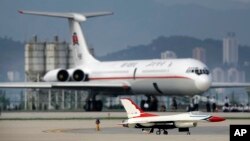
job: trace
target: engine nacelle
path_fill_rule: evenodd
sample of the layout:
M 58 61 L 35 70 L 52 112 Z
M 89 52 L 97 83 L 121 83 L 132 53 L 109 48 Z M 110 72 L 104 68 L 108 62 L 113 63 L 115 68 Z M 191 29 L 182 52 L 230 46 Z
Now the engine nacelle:
M 178 128 L 185 128 L 196 127 L 197 126 L 197 122 L 175 122 L 174 125 Z
M 80 69 L 72 69 L 68 70 L 68 71 L 70 75 L 70 80 L 73 81 L 87 81 L 88 80 L 88 76 L 85 72 Z
M 46 73 L 44 77 L 43 78 L 44 81 L 49 82 L 58 82 L 56 81 L 64 82 L 69 80 L 69 74 L 67 70 L 61 69 L 55 69 L 57 70 L 52 70 Z

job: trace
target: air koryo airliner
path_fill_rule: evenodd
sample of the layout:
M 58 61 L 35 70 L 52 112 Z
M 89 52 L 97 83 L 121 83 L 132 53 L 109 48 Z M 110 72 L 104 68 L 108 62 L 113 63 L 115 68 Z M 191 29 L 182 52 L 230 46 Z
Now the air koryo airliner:
M 81 27 L 80 22 L 83 22 L 90 18 L 100 16 L 111 15 L 111 12 L 80 13 L 65 13 L 45 12 L 23 11 L 18 12 L 22 14 L 27 14 L 62 18 L 66 18 L 68 20 L 71 37 L 71 46 L 74 52 L 74 59 L 76 67 L 69 69 L 60 68 L 47 72 L 43 78 L 44 82 L 0 83 L 0 88 L 27 88 L 70 89 L 88 89 L 104 91 L 109 90 L 116 91 L 130 92 L 131 94 L 160 95 L 191 95 L 200 94 L 206 91 L 210 88 L 229 87 L 246 87 L 250 86 L 250 83 L 211 83 L 211 75 L 207 66 L 203 63 L 197 60 L 189 58 L 187 59 L 173 59 L 163 60 L 159 59 L 126 61 L 112 61 L 102 62 L 93 57 L 89 51 Z
M 187 132 L 188 136 L 190 133 L 189 128 L 196 127 L 198 122 L 220 122 L 225 120 L 224 118 L 216 116 L 212 116 L 208 114 L 198 113 L 200 112 L 190 113 L 177 114 L 175 115 L 161 116 L 154 114 L 144 112 L 143 110 L 130 99 L 126 98 L 124 98 L 120 100 L 125 109 L 127 113 L 128 119 L 123 121 L 121 124 L 124 127 L 133 128 L 137 128 L 141 129 L 145 133 L 153 133 L 154 129 L 158 129 L 156 132 L 157 135 L 160 135 L 162 133 L 166 135 L 168 134 L 168 129 L 171 129 L 178 128 L 179 132 Z

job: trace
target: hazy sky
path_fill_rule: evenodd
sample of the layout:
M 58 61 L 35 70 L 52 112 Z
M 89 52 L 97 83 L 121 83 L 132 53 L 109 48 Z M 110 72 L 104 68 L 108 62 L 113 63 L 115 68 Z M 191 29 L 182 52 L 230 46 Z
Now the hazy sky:
M 42 40 L 52 40 L 54 35 L 59 35 L 62 40 L 69 40 L 68 24 L 66 20 L 32 16 L 18 14 L 17 10 L 23 9 L 28 10 L 63 12 L 71 11 L 72 12 L 83 12 L 106 11 L 111 11 L 115 13 L 114 15 L 100 18 L 92 19 L 83 24 L 84 32 L 89 44 L 94 47 L 97 55 L 103 55 L 109 52 L 120 50 L 129 46 L 148 43 L 153 39 L 161 35 L 169 36 L 174 35 L 187 35 L 199 38 L 204 38 L 208 37 L 221 39 L 225 33 L 226 29 L 222 31 L 208 33 L 200 30 L 194 31 L 183 30 L 181 31 L 178 30 L 179 27 L 174 27 L 175 23 L 169 25 L 165 24 L 160 24 L 162 18 L 159 18 L 158 21 L 152 21 L 153 17 L 157 19 L 157 15 L 152 15 L 156 11 L 164 10 L 176 5 L 193 5 L 193 4 L 216 10 L 243 9 L 250 9 L 250 0 L 32 0 L 0 0 L 0 36 L 3 37 L 5 36 L 13 38 L 14 40 L 25 41 L 31 39 L 32 35 L 37 35 Z M 239 40 L 244 44 L 250 44 L 248 41 L 249 30 L 239 35 Z M 175 13 L 171 13 L 171 17 L 175 17 Z M 164 29 L 164 32 L 158 29 Z M 167 21 L 170 23 L 173 21 Z

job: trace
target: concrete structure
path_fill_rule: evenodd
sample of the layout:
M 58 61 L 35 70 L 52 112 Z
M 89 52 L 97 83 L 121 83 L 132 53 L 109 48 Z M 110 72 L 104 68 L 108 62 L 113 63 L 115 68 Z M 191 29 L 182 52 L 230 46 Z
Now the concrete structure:
M 43 76 L 45 72 L 45 54 L 44 52 L 46 44 L 45 42 L 38 42 L 37 36 L 35 36 L 34 35 L 33 40 L 29 41 L 31 42 L 26 43 L 25 48 L 25 70 L 26 78 L 25 76 L 26 81 L 40 81 L 42 75 Z
M 54 44 L 54 42 L 47 43 L 45 49 L 45 55 L 46 53 L 45 62 L 46 60 L 45 64 L 46 72 L 57 68 L 61 68 L 65 69 L 68 68 L 69 64 L 70 61 L 68 59 L 70 55 L 70 50 L 68 48 L 68 44 L 65 42 L 61 42 L 60 44 L 57 40 Z
M 59 41 L 59 37 L 55 36 L 53 41 L 49 42 L 44 42 L 38 41 L 37 36 L 34 36 L 32 40 L 26 43 L 25 48 L 25 77 L 26 81 L 31 82 L 37 82 L 42 81 L 42 78 L 46 72 L 57 68 L 61 68 L 66 69 L 71 68 L 75 66 L 73 58 L 73 50 L 68 43 Z M 66 109 L 64 108 L 70 109 L 74 108 L 75 109 L 81 108 L 82 110 L 84 104 L 83 100 L 87 95 L 85 91 L 53 90 L 36 90 L 30 89 L 25 92 L 23 97 L 24 99 L 24 108 L 28 110 L 35 110 L 40 109 L 38 110 L 55 109 Z M 94 53 L 94 49 L 91 49 L 91 52 Z
M 175 52 L 171 51 L 167 51 L 169 50 L 166 51 L 161 53 L 161 59 L 173 59 L 177 58 L 177 56 Z
M 213 123 L 205 122 L 200 124 L 196 127 L 191 129 L 191 135 L 187 137 L 186 133 L 181 133 L 176 130 L 169 130 L 169 135 L 162 135 L 156 136 L 154 132 L 154 134 L 144 134 L 141 130 L 130 128 L 125 128 L 118 125 L 122 120 L 120 117 L 124 117 L 126 119 L 126 112 L 119 113 L 121 112 L 79 112 L 78 113 L 74 112 L 48 112 L 50 113 L 44 112 L 39 113 L 35 112 L 30 113 L 20 112 L 17 113 L 9 112 L 3 114 L 0 118 L 3 119 L 20 119 L 18 118 L 29 119 L 33 118 L 35 119 L 39 118 L 52 119 L 62 119 L 60 120 L 2 120 L 0 126 L 0 133 L 1 141 L 26 141 L 32 138 L 40 139 L 38 140 L 43 141 L 72 141 L 81 141 L 85 140 L 92 141 L 104 140 L 113 141 L 127 141 L 128 139 L 131 141 L 136 141 L 140 140 L 147 141 L 161 141 L 165 140 L 184 141 L 193 141 L 197 140 L 202 141 L 229 141 L 229 126 L 234 124 L 238 125 L 239 124 L 249 124 L 250 120 L 249 119 L 250 116 L 249 113 L 214 113 L 214 115 L 225 117 L 228 119 L 223 122 Z M 94 122 L 96 118 L 111 118 L 107 120 L 101 120 L 101 131 L 97 132 L 94 130 L 95 126 Z M 155 114 L 164 115 L 168 115 L 177 114 L 172 112 L 169 113 L 163 112 Z M 62 120 L 64 119 L 82 119 L 80 120 Z M 121 120 L 111 120 L 116 117 Z M 81 120 L 85 118 L 90 118 L 90 120 Z M 227 118 L 229 117 L 234 118 L 233 120 Z M 246 118 L 245 121 L 241 119 Z
M 230 31 L 224 39 L 223 37 L 223 64 L 226 65 L 233 66 L 237 66 L 238 62 L 238 45 L 235 33 L 231 32 Z
M 196 47 L 195 49 L 194 47 L 192 54 L 194 59 L 200 60 L 201 62 L 206 63 L 206 53 L 205 49 L 200 47 Z

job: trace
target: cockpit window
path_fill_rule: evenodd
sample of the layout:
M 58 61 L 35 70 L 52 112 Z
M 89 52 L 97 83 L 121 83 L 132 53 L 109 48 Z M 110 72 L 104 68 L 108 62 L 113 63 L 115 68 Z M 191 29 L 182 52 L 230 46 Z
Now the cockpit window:
M 191 67 L 187 69 L 186 73 L 194 73 L 198 75 L 200 75 L 204 74 L 209 75 L 209 73 L 210 73 L 208 69 L 206 68 L 201 69 L 197 67 Z

